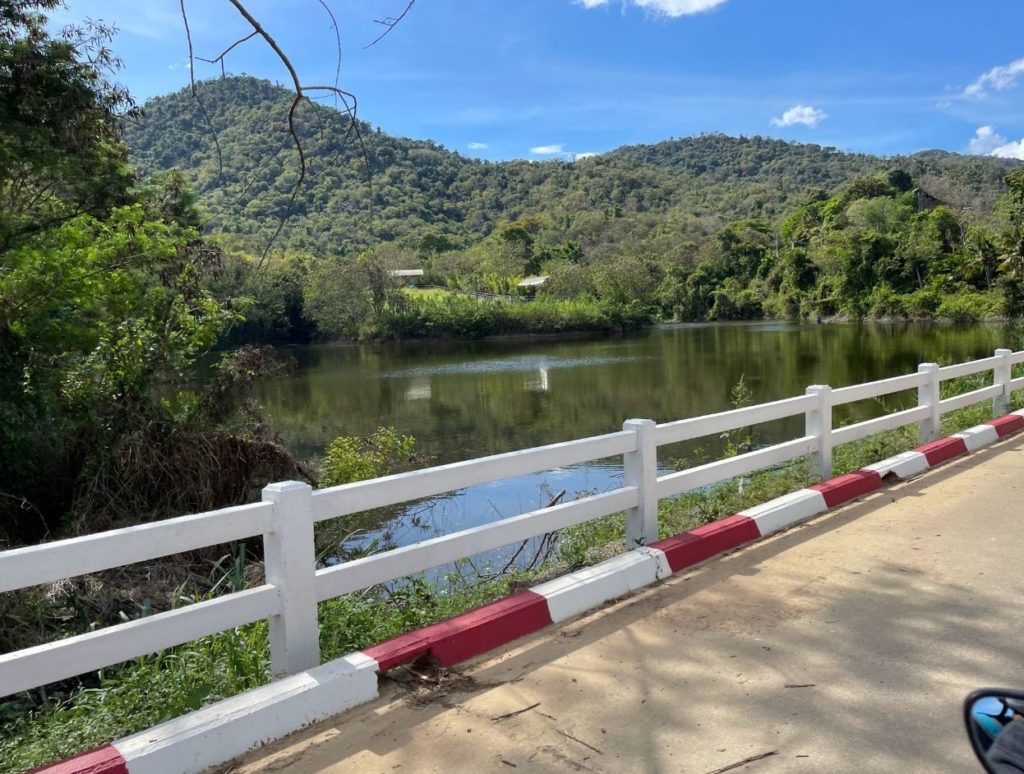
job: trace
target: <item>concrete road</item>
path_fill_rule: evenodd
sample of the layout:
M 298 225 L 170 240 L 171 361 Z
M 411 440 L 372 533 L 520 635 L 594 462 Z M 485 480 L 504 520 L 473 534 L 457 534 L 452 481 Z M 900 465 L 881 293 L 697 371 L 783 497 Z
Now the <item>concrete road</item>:
M 972 688 L 990 685 L 1024 687 L 1024 439 L 1017 437 L 680 576 L 589 616 L 518 642 L 515 647 L 414 692 L 386 678 L 381 700 L 320 724 L 233 765 L 234 772 L 664 772 L 980 772 L 961 726 L 961 700 Z

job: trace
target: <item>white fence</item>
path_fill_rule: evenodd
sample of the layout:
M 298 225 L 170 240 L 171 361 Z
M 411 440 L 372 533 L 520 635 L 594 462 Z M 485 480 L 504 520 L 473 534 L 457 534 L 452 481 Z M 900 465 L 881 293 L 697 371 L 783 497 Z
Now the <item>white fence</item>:
M 320 664 L 316 603 L 610 514 L 627 512 L 627 544 L 632 547 L 658 540 L 658 500 L 808 456 L 814 476 L 831 476 L 832 448 L 893 428 L 918 423 L 922 442 L 937 439 L 942 414 L 991 399 L 996 417 L 1008 412 L 1011 392 L 1024 388 L 1024 378 L 1012 379 L 1012 366 L 1024 362 L 1024 353 L 1001 349 L 993 357 L 953 366 L 921 365 L 917 373 L 833 390 L 827 386 L 809 386 L 804 396 L 658 425 L 650 420 L 628 420 L 619 432 L 456 463 L 314 491 L 303 482 L 276 483 L 265 488 L 261 502 L 70 539 L 0 553 L 0 593 L 261 535 L 264 543 L 266 583 L 258 587 L 91 632 L 0 656 L 0 696 L 31 689 L 259 620 L 269 620 L 272 676 L 294 673 Z M 367 510 L 412 501 L 489 482 L 620 455 L 624 458 L 622 488 L 318 570 L 314 564 L 314 523 Z M 805 416 L 805 435 L 776 445 L 658 477 L 657 447 L 800 415 Z M 833 430 L 833 407 L 917 388 L 918 406 Z M 992 385 L 940 401 L 941 381 L 991 371 Z

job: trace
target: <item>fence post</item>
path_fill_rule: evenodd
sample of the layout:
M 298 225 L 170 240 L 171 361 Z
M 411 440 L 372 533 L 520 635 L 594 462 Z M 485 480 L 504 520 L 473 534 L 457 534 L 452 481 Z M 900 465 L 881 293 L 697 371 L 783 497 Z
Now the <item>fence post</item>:
M 995 350 L 995 356 L 1001 359 L 994 369 L 994 384 L 1002 387 L 1002 393 L 993 399 L 993 417 L 1000 417 L 1009 413 L 1011 405 L 1011 395 L 1010 384 L 1012 377 L 1012 370 L 1010 358 L 1014 350 L 1001 348 Z
M 639 505 L 627 512 L 626 518 L 627 548 L 631 550 L 657 541 L 659 537 L 657 483 L 657 445 L 655 435 L 656 422 L 649 419 L 632 419 L 625 421 L 622 429 L 635 432 L 637 440 L 637 450 L 623 455 L 624 485 L 637 487 L 639 494 Z
M 815 478 L 828 479 L 832 474 L 832 405 L 831 396 L 832 388 L 827 385 L 813 385 L 806 388 L 805 394 L 818 397 L 816 406 L 805 413 L 805 435 L 816 437 L 816 449 L 810 454 L 810 475 Z
M 307 483 L 291 481 L 271 484 L 263 489 L 262 500 L 274 504 L 271 530 L 264 535 L 264 551 L 266 582 L 279 588 L 281 612 L 269 619 L 269 640 L 271 655 L 271 677 L 275 679 L 320 665 L 319 634 L 315 588 L 315 557 L 311 489 Z
M 922 444 L 939 439 L 941 419 L 939 365 L 935 363 L 923 363 L 918 366 L 918 373 L 929 374 L 929 380 L 918 388 L 918 407 L 930 407 L 930 416 L 919 424 L 919 437 Z

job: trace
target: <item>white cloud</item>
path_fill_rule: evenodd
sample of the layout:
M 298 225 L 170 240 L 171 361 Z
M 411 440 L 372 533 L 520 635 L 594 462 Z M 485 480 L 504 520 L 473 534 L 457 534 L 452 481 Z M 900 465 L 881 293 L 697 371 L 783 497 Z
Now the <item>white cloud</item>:
M 583 152 L 574 154 L 574 159 L 578 161 L 583 159 L 595 157 L 602 154 L 598 152 Z
M 1018 142 L 1009 141 L 991 126 L 986 125 L 978 128 L 968 147 L 968 153 L 976 155 L 983 155 L 1024 160 L 1024 139 Z
M 711 10 L 725 3 L 727 0 L 632 0 L 637 6 L 652 10 L 673 18 L 700 13 Z
M 552 155 L 564 153 L 564 144 L 553 144 L 530 147 L 529 152 L 535 155 Z
M 470 142 L 467 146 L 468 149 L 475 150 L 484 150 L 489 148 L 488 144 L 480 142 Z
M 771 124 L 778 127 L 788 127 L 800 124 L 812 128 L 816 127 L 819 123 L 827 118 L 827 113 L 820 109 L 811 106 L 797 105 L 784 112 L 781 117 L 776 117 L 771 119 Z
M 964 95 L 970 97 L 982 97 L 987 95 L 989 90 L 1000 91 L 1009 89 L 1016 85 L 1017 81 L 1024 72 L 1024 58 L 1020 58 L 1004 66 L 997 66 L 982 75 L 964 89 Z
M 688 15 L 692 15 L 711 10 L 727 2 L 727 0 L 623 0 L 624 3 L 629 3 L 641 8 L 672 18 L 677 18 Z M 573 0 L 585 8 L 591 9 L 609 4 L 610 0 Z
M 975 155 L 988 155 L 997 148 L 1006 143 L 1006 138 L 996 133 L 993 127 L 987 125 L 978 128 L 968 147 L 968 153 Z
M 990 155 L 1005 158 L 1024 160 L 1024 139 L 1017 142 L 1009 142 L 993 150 Z

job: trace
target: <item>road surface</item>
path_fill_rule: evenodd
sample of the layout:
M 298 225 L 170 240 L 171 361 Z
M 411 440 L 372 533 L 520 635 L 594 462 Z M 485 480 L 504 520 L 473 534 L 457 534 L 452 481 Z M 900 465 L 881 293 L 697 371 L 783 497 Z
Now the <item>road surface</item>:
M 546 630 L 434 683 L 433 679 L 384 680 L 381 699 L 287 738 L 233 764 L 231 772 L 324 772 L 631 772 L 708 774 L 755 757 L 729 772 L 980 772 L 961 726 L 961 700 L 972 689 L 987 685 L 1024 687 L 1024 439 L 1019 436 L 691 571 L 578 620 Z

